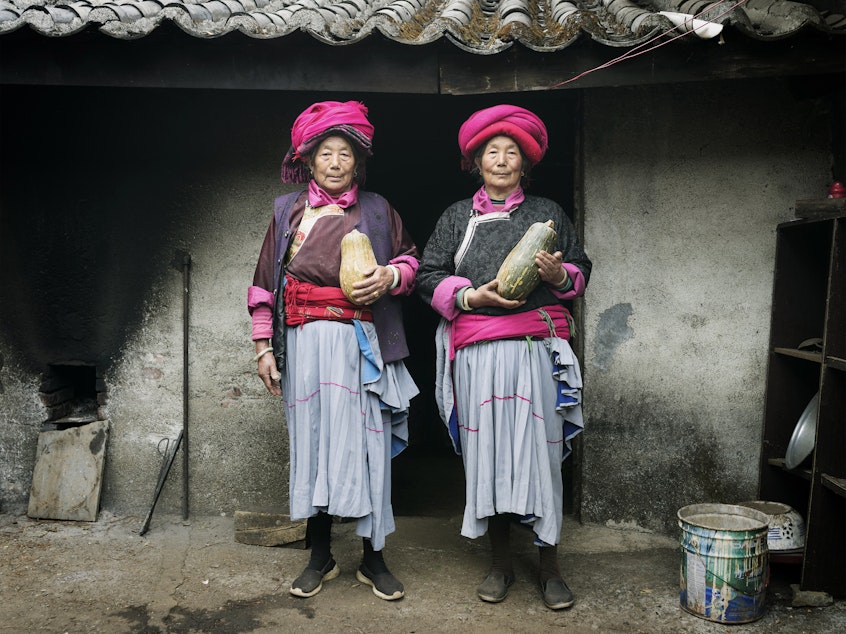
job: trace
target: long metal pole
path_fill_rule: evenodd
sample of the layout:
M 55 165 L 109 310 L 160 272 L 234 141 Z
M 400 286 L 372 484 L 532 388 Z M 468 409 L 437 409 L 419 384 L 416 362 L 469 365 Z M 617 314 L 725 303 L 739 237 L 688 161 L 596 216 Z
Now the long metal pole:
M 189 518 L 189 419 L 189 322 L 190 300 L 190 275 L 191 255 L 186 252 L 183 256 L 183 419 L 182 434 L 183 460 L 182 465 L 183 469 L 182 477 L 183 481 L 182 496 L 182 516 L 184 521 Z

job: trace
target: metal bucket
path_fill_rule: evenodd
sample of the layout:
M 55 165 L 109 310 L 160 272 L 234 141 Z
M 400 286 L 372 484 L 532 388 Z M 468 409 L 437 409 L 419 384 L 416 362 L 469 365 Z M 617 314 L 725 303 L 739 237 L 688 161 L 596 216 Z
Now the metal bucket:
M 681 608 L 701 618 L 722 623 L 746 623 L 759 619 L 763 614 L 766 589 L 769 581 L 768 554 L 768 515 L 754 509 L 742 506 L 719 504 L 693 504 L 678 510 L 678 524 L 681 529 L 680 600 Z

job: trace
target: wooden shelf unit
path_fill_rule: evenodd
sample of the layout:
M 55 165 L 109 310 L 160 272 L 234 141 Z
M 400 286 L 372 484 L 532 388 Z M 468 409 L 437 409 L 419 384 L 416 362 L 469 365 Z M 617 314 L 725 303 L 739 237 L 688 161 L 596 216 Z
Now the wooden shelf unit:
M 792 221 L 778 225 L 769 354 L 760 468 L 759 499 L 784 502 L 803 514 L 806 524 L 806 541 L 802 559 L 801 589 L 827 592 L 838 598 L 846 597 L 846 297 L 846 216 Z M 786 469 L 784 458 L 795 426 L 808 402 L 819 392 L 815 447 L 808 459 L 794 469 Z M 812 338 L 822 338 L 822 350 L 799 349 L 800 344 Z

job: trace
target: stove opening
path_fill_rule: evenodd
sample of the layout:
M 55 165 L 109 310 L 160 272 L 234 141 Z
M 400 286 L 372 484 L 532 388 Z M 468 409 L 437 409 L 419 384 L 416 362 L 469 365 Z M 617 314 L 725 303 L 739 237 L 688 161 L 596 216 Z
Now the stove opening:
M 105 419 L 103 408 L 105 406 L 107 394 L 104 380 L 94 365 L 50 365 L 44 376 L 40 390 L 40 397 L 47 410 L 47 423 L 50 427 L 61 429 Z

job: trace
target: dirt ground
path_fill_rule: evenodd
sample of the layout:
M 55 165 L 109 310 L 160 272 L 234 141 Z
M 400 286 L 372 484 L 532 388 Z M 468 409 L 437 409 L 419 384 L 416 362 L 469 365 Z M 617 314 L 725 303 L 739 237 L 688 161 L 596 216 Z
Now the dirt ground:
M 334 525 L 333 550 L 343 572 L 314 597 L 304 600 L 288 595 L 288 586 L 304 566 L 308 555 L 301 547 L 262 547 L 235 542 L 233 518 L 227 516 L 194 518 L 185 523 L 179 517 L 154 515 L 148 534 L 138 536 L 142 517 L 102 514 L 95 523 L 34 520 L 16 515 L 0 515 L 0 633 L 214 633 L 339 632 L 359 633 L 492 632 L 539 632 L 553 628 L 568 632 L 685 633 L 742 632 L 817 633 L 846 631 L 846 602 L 839 601 L 825 608 L 792 608 L 789 584 L 797 580 L 795 567 L 773 568 L 765 616 L 749 625 L 716 624 L 680 610 L 678 595 L 679 550 L 674 539 L 567 520 L 559 556 L 565 577 L 578 598 L 572 609 L 556 612 L 544 608 L 535 579 L 537 560 L 528 532 L 514 535 L 517 580 L 505 601 L 494 605 L 480 602 L 474 591 L 488 564 L 487 539 L 471 540 L 459 536 L 460 517 L 397 517 L 397 532 L 389 536 L 385 560 L 406 586 L 406 598 L 386 603 L 354 579 L 361 543 L 351 522 Z

